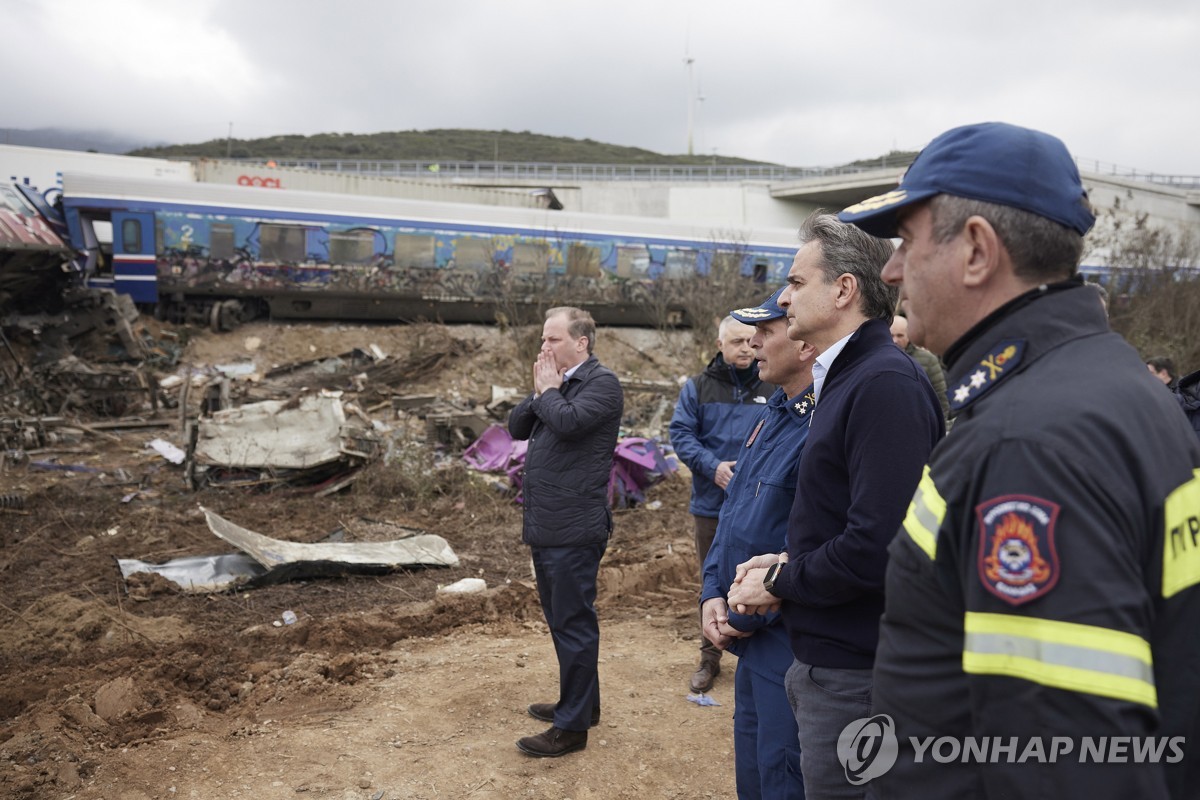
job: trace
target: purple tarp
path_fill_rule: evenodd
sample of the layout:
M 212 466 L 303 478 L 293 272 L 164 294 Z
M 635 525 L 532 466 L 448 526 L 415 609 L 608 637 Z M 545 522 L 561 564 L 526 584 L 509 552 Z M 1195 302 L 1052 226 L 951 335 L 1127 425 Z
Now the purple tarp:
M 611 506 L 621 508 L 645 501 L 644 491 L 675 471 L 675 466 L 667 461 L 656 440 L 637 437 L 626 437 L 619 441 L 614 451 L 614 458 L 609 484 L 609 501 Z M 527 446 L 527 441 L 513 439 L 503 425 L 491 426 L 464 451 L 463 458 L 472 469 L 488 472 L 504 471 L 517 492 L 516 501 L 521 502 L 522 472 Z

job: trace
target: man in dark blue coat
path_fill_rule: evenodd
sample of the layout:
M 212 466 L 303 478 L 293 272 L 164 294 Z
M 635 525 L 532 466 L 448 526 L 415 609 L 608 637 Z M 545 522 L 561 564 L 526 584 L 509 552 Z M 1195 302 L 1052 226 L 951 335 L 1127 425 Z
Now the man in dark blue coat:
M 848 783 L 837 750 L 839 733 L 852 721 L 870 715 L 873 667 L 883 606 L 887 548 L 903 518 L 931 450 L 945 432 L 941 406 L 923 369 L 893 344 L 889 330 L 898 291 L 884 283 L 880 272 L 894 250 L 889 242 L 872 237 L 827 215 L 811 215 L 800 230 L 802 241 L 778 304 L 787 310 L 789 337 L 813 344 L 819 352 L 813 368 L 815 406 L 798 472 L 797 489 L 788 524 L 787 562 L 775 554 L 757 557 L 739 566 L 738 584 L 727 595 L 730 607 L 770 607 L 780 603 L 795 660 L 785 676 L 786 688 L 798 726 L 805 789 L 808 798 L 863 797 L 864 787 Z
M 599 720 L 600 705 L 598 670 L 599 629 L 595 606 L 597 573 L 614 523 L 608 501 L 608 485 L 623 406 L 623 394 L 617 377 L 593 355 L 596 330 L 591 316 L 578 308 L 558 307 L 546 312 L 542 348 L 533 368 L 534 392 L 511 412 L 508 429 L 515 439 L 528 440 L 523 483 L 523 541 L 530 546 L 540 600 L 553 640 L 559 664 L 560 689 L 558 703 L 533 703 L 527 710 L 532 717 L 553 723 L 544 733 L 519 739 L 516 746 L 524 752 L 536 757 L 557 757 L 586 747 L 588 728 Z
M 750 428 L 760 415 L 775 386 L 761 380 L 750 341 L 756 329 L 728 315 L 719 325 L 716 354 L 703 372 L 688 379 L 681 390 L 669 428 L 670 440 L 677 455 L 692 472 L 692 493 L 688 511 L 693 515 L 695 542 L 701 577 L 705 560 L 714 538 L 727 486 L 731 480 L 741 446 Z M 702 634 L 700 640 L 700 663 L 688 682 L 692 692 L 708 692 L 720 671 L 721 651 Z

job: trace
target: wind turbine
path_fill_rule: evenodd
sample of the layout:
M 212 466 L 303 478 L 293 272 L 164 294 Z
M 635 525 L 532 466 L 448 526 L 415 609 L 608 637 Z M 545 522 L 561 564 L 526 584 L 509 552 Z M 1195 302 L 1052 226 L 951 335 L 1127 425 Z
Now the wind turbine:
M 687 125 L 687 154 L 690 156 L 694 155 L 693 137 L 694 117 L 694 107 L 695 93 L 693 87 L 693 67 L 695 59 L 690 56 L 685 46 L 685 57 L 684 62 L 686 66 L 688 78 Z
M 695 92 L 693 87 L 694 75 L 693 67 L 695 59 L 690 56 L 690 18 L 685 31 L 685 54 L 684 61 L 687 72 L 687 154 L 690 156 L 694 155 L 693 135 L 694 121 L 694 110 Z

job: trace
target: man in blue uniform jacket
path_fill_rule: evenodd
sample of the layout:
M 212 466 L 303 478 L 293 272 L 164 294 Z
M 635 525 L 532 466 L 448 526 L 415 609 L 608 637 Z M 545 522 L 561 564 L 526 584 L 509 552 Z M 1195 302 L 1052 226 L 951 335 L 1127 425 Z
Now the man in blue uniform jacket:
M 714 541 L 704 564 L 701 614 L 705 638 L 739 656 L 735 680 L 734 742 L 737 793 L 740 800 L 800 800 L 804 797 L 796 723 L 787 701 L 784 678 L 793 658 L 779 613 L 745 615 L 729 611 L 724 592 L 734 580 L 738 564 L 763 551 L 780 551 L 786 546 L 787 522 L 796 489 L 796 472 L 812 412 L 811 369 L 817 351 L 808 343 L 788 339 L 785 313 L 776 303 L 782 288 L 759 306 L 731 311 L 731 317 L 757 328 L 750 340 L 763 379 L 779 386 L 756 422 L 746 431 L 736 456 L 738 467 L 726 490 Z
M 698 574 L 702 574 L 704 562 L 716 532 L 718 518 L 728 484 L 733 474 L 741 445 L 750 426 L 760 415 L 763 405 L 776 387 L 762 380 L 749 342 L 755 328 L 727 315 L 719 325 L 716 354 L 703 372 L 688 379 L 681 390 L 669 428 L 670 441 L 677 455 L 692 472 L 692 493 L 688 511 L 693 515 Z M 702 635 L 700 641 L 700 662 L 688 682 L 692 692 L 708 692 L 720 671 L 721 650 Z

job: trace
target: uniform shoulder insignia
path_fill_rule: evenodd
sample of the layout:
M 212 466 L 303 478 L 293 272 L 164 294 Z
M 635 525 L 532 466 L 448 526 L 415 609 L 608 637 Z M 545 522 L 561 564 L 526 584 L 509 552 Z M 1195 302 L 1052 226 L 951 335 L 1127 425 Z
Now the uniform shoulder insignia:
M 987 590 L 1011 605 L 1022 605 L 1048 593 L 1057 583 L 1060 573 L 1060 566 L 1054 540 L 1055 526 L 1060 506 L 1044 499 L 1022 495 L 1008 495 L 992 499 L 978 505 L 976 511 L 980 533 L 978 560 L 979 577 Z
M 1005 340 L 998 343 L 971 369 L 964 376 L 961 382 L 948 390 L 951 409 L 957 412 L 985 393 L 1009 374 L 1020 363 L 1025 347 L 1025 340 Z
M 813 392 L 809 392 L 804 395 L 791 404 L 793 409 L 800 417 L 808 417 L 815 405 L 815 396 Z

